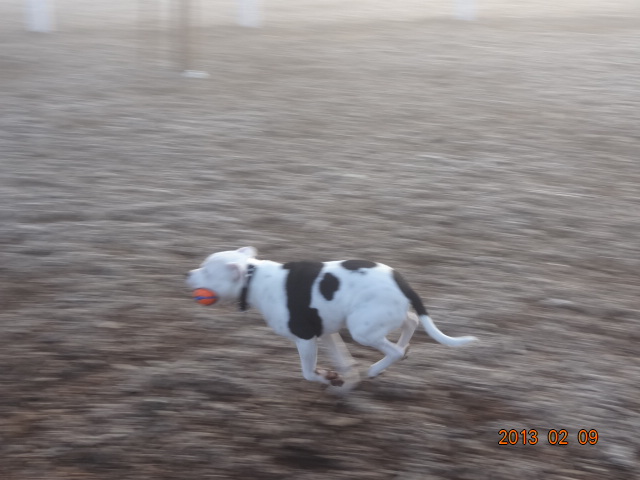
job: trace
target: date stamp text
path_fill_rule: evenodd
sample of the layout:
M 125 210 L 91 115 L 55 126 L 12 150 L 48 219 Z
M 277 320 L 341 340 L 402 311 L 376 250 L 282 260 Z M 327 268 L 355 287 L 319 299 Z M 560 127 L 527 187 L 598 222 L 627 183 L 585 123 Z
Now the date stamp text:
M 599 435 L 596 429 L 582 429 L 578 431 L 576 435 L 570 435 L 567 429 L 551 429 L 546 434 L 546 442 L 551 445 L 568 445 L 576 441 L 581 445 L 596 445 L 599 439 Z M 512 429 L 501 429 L 498 433 L 501 438 L 498 443 L 500 445 L 535 445 L 545 440 L 544 432 L 540 433 L 537 429 L 524 429 L 520 430 Z

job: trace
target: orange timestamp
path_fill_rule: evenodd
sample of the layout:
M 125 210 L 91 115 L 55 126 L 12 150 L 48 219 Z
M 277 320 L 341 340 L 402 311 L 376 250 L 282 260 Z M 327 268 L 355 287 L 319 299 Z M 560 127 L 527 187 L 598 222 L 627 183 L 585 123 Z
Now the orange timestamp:
M 536 429 L 524 429 L 520 430 L 512 429 L 501 429 L 498 433 L 501 437 L 498 443 L 500 445 L 537 445 L 540 441 L 540 432 Z M 551 429 L 547 432 L 546 439 L 548 444 L 553 445 L 569 445 L 570 441 L 570 435 L 567 429 Z M 577 440 L 580 445 L 595 445 L 599 439 L 599 435 L 596 429 L 581 429 L 577 434 Z

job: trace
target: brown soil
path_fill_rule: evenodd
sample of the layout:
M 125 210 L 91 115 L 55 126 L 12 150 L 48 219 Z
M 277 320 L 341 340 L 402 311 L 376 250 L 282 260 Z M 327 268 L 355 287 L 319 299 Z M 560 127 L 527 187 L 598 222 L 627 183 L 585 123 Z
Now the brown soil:
M 0 34 L 0 195 L 0 477 L 4 480 L 131 479 L 176 480 L 222 478 L 255 479 L 633 479 L 640 465 L 639 269 L 640 22 L 631 16 L 591 17 L 491 19 L 460 24 L 439 16 L 410 21 L 273 25 L 255 32 L 224 25 L 196 32 L 201 44 L 193 67 L 209 71 L 210 79 L 184 79 L 172 72 L 167 45 L 145 43 L 125 24 L 105 24 L 94 31 L 69 22 L 54 36 L 29 35 L 13 25 Z M 294 345 L 270 332 L 256 312 L 244 314 L 194 304 L 181 278 L 210 252 L 244 245 L 258 246 L 262 257 L 274 260 L 368 258 L 399 269 L 426 301 L 437 324 L 449 335 L 478 335 L 480 342 L 460 349 L 443 347 L 417 332 L 409 358 L 341 400 L 302 378 Z M 499 445 L 500 429 L 538 429 L 538 445 Z M 349 343 L 363 370 L 381 354 Z M 597 445 L 579 445 L 580 429 L 599 431 Z M 551 445 L 546 434 L 566 428 L 568 445 Z

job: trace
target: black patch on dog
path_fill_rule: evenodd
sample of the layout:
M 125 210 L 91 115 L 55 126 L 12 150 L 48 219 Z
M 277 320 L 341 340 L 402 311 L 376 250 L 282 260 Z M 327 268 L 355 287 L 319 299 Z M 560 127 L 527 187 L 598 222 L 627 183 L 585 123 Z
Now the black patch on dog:
M 409 285 L 403 277 L 397 271 L 393 270 L 393 277 L 398 286 L 407 299 L 409 300 L 413 308 L 418 315 L 429 315 L 422 301 L 418 295 Z
M 317 262 L 300 261 L 302 262 L 290 262 L 283 265 L 283 269 L 289 270 L 286 282 L 287 305 L 290 315 L 288 326 L 291 332 L 298 337 L 307 340 L 312 338 L 321 336 L 322 332 L 322 322 L 317 310 L 310 307 L 312 288 L 313 284 L 323 267 L 323 263 Z
M 341 261 L 341 266 L 346 269 L 355 271 L 364 268 L 373 268 L 378 265 L 374 262 L 366 260 L 347 260 L 342 262 Z
M 335 293 L 339 288 L 340 283 L 337 277 L 330 273 L 326 273 L 320 283 L 319 286 L 320 291 L 324 298 L 329 301 L 333 299 Z

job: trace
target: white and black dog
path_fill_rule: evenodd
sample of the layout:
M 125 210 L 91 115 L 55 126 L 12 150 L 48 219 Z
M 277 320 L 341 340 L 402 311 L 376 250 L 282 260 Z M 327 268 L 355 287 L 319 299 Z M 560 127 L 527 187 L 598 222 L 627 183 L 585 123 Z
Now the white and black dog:
M 344 383 L 338 372 L 317 368 L 317 339 L 321 339 L 328 348 L 342 374 L 352 369 L 353 362 L 338 332 L 346 326 L 354 340 L 363 345 L 378 349 L 386 356 L 368 369 L 368 377 L 375 377 L 388 367 L 405 356 L 411 338 L 420 320 L 429 335 L 440 343 L 451 346 L 460 346 L 476 339 L 470 336 L 453 338 L 444 334 L 436 327 L 419 297 L 399 273 L 384 264 L 361 260 L 319 262 L 301 261 L 282 264 L 271 261 L 256 259 L 257 250 L 252 247 L 244 247 L 237 250 L 212 254 L 196 269 L 187 274 L 187 284 L 191 289 L 205 288 L 215 292 L 221 302 L 238 302 L 242 312 L 250 306 L 257 308 L 263 315 L 268 325 L 278 334 L 291 339 L 296 343 L 301 360 L 304 379 L 339 386 Z M 386 338 L 389 333 L 400 328 L 402 333 L 395 345 Z M 408 311 L 411 305 L 417 314 Z

